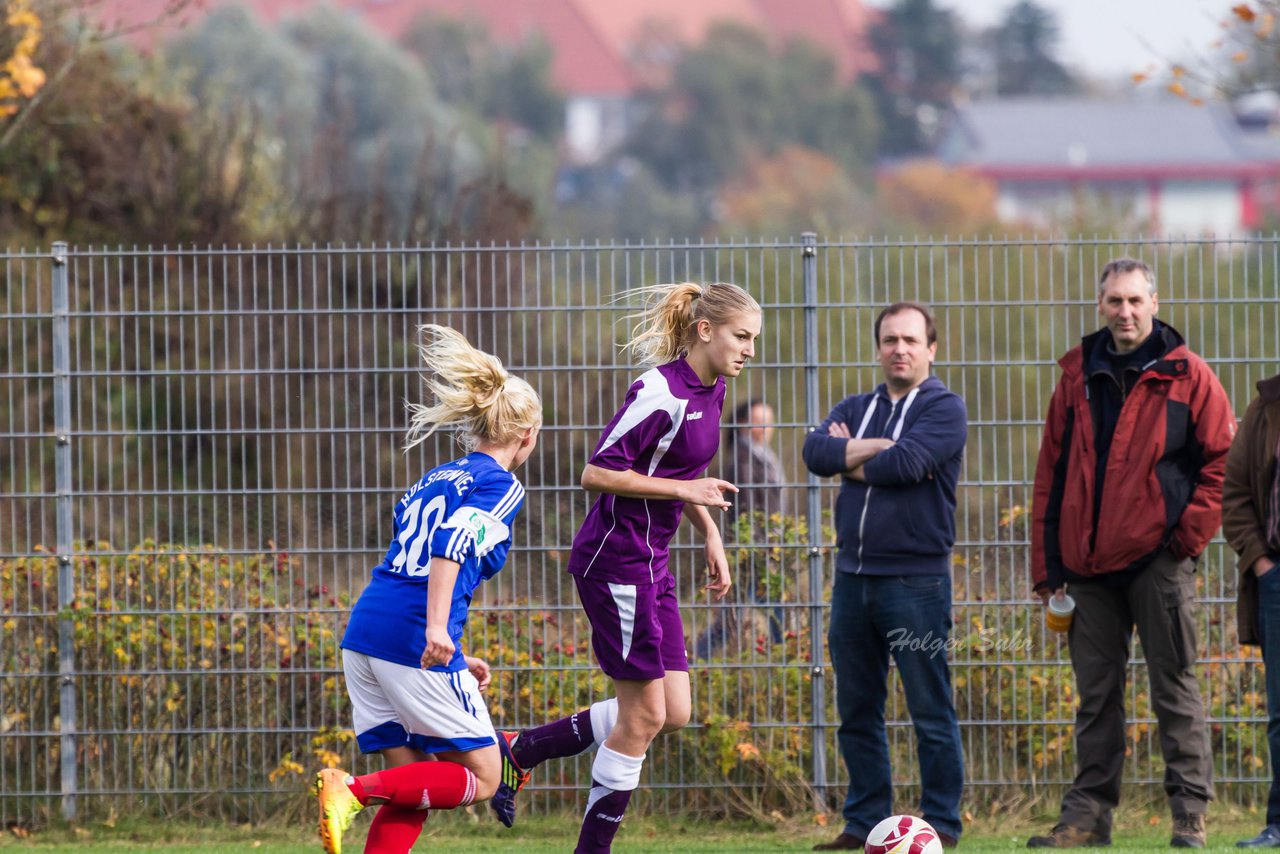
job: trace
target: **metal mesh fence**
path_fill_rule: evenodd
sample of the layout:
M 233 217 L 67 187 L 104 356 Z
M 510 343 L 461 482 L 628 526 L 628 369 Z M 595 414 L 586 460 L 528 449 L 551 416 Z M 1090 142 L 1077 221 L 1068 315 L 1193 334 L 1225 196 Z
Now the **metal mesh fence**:
M 922 299 L 938 312 L 938 376 L 967 401 L 971 425 L 960 494 L 952 662 L 972 802 L 1070 781 L 1073 684 L 1064 645 L 1030 604 L 1027 527 L 1031 476 L 1058 357 L 1095 326 L 1096 271 L 1118 254 L 1143 256 L 1157 271 L 1161 315 L 1215 368 L 1239 414 L 1280 360 L 1279 240 L 819 242 L 811 236 L 796 242 L 737 244 L 67 251 L 0 254 L 0 596 L 0 820 L 144 808 L 258 818 L 298 791 L 318 764 L 374 768 L 355 751 L 337 649 L 347 610 L 387 546 L 393 502 L 424 470 L 459 453 L 447 434 L 403 454 L 404 402 L 422 397 L 415 327 L 428 321 L 454 326 L 541 391 L 546 414 L 540 448 L 520 474 L 529 491 L 507 568 L 479 592 L 465 643 L 496 668 L 489 708 L 500 728 L 521 728 L 566 714 L 606 695 L 565 569 L 569 544 L 588 507 L 577 477 L 637 369 L 620 356 L 631 287 L 665 281 L 736 281 L 764 305 L 764 330 L 753 365 L 729 386 L 726 414 L 746 400 L 765 399 L 775 409 L 789 512 L 729 537 L 739 598 L 715 604 L 698 588 L 700 545 L 682 530 L 673 553 L 689 641 L 715 635 L 694 664 L 694 726 L 656 742 L 642 782 L 655 809 L 749 812 L 843 791 L 823 633 L 833 561 L 829 512 L 836 484 L 807 477 L 798 453 L 805 434 L 841 398 L 880 381 L 870 329 L 876 310 L 897 299 Z M 1210 714 L 1220 797 L 1251 802 L 1269 777 L 1261 664 L 1235 641 L 1233 555 L 1216 541 L 1200 563 L 1200 676 Z M 1128 689 L 1130 782 L 1157 783 L 1163 772 L 1139 646 L 1135 646 Z M 589 758 L 541 768 L 525 809 L 574 805 L 589 779 Z M 912 730 L 900 693 L 891 692 L 887 713 L 896 779 L 908 804 L 917 777 Z

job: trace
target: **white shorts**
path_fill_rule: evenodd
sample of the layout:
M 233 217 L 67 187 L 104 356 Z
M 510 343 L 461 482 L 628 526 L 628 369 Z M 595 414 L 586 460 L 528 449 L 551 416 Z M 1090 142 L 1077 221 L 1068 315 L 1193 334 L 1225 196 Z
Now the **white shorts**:
M 426 753 L 473 750 L 496 744 L 496 733 L 476 680 L 468 671 L 440 672 L 405 666 L 344 649 L 342 653 L 347 689 L 353 706 L 354 728 L 362 753 L 372 753 L 391 747 L 409 746 Z

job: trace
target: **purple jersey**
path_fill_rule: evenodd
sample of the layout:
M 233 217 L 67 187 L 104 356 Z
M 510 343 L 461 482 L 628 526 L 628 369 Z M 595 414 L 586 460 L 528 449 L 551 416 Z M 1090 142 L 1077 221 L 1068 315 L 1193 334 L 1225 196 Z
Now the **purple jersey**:
M 650 369 L 631 385 L 624 403 L 607 427 L 589 462 L 597 467 L 617 471 L 631 470 L 650 476 L 686 480 L 703 476 L 719 445 L 721 414 L 726 391 L 723 377 L 710 386 L 705 386 L 684 358 Z M 642 499 L 603 494 L 594 503 L 575 538 L 568 568 L 575 575 L 615 583 L 651 583 L 668 575 L 668 546 L 678 527 L 684 502 L 672 499 Z

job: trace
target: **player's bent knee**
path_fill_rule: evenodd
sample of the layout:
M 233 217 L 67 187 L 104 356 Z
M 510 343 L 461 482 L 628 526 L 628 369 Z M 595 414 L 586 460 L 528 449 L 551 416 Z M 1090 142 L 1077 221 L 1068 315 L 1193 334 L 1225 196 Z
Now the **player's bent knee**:
M 665 700 L 665 714 L 661 732 L 668 733 L 676 731 L 683 728 L 689 724 L 691 717 L 691 702 L 686 692 L 683 696 L 678 692 L 668 691 Z
M 637 712 L 625 718 L 620 718 L 609 740 L 622 744 L 626 744 L 633 747 L 639 742 L 651 742 L 663 729 L 665 718 L 660 709 L 655 713 L 647 712 Z
M 496 793 L 498 786 L 498 777 L 488 781 L 477 776 L 477 785 L 476 794 L 474 802 L 483 802 L 489 800 Z
M 691 713 L 690 709 L 686 708 L 685 709 L 675 710 L 668 709 L 666 716 L 661 728 L 660 732 L 665 734 L 677 731 L 684 728 L 689 724 L 691 717 Z
M 501 777 L 501 758 L 496 746 L 472 752 L 464 763 L 475 776 L 476 786 L 474 802 L 482 802 L 491 798 L 497 790 Z
M 497 790 L 501 777 L 500 765 L 492 769 L 487 767 L 475 770 L 476 788 L 474 802 L 483 802 L 491 798 Z
M 668 718 L 664 709 L 657 709 L 647 716 L 643 722 L 645 731 L 652 737 L 656 737 L 659 733 L 664 732 L 666 727 Z
M 659 698 L 658 702 L 638 704 L 624 710 L 620 714 L 616 727 L 623 727 L 637 733 L 655 735 L 661 731 L 667 719 L 665 704 Z
M 664 731 L 664 719 L 661 717 L 646 717 L 632 722 L 632 726 L 629 728 L 631 733 L 638 737 L 642 737 L 650 741 L 659 734 Z

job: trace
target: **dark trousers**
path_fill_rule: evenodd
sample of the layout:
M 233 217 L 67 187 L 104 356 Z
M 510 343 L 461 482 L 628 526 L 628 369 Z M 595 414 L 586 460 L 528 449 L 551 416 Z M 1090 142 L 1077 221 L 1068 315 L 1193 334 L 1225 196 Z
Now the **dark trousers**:
M 1272 780 L 1268 799 L 1266 820 L 1268 825 L 1280 825 L 1280 567 L 1268 572 L 1258 579 L 1260 641 L 1265 670 L 1265 683 L 1268 711 L 1268 741 L 1272 770 Z
M 1152 706 L 1157 719 L 1159 740 L 1166 766 L 1164 784 L 1173 814 L 1204 814 L 1213 795 L 1211 757 L 1203 705 L 1193 667 L 1197 657 L 1193 610 L 1194 574 L 1191 560 L 1179 560 L 1166 551 L 1126 586 L 1110 588 L 1096 583 L 1073 583 L 1068 591 L 1078 603 L 1068 639 L 1079 699 L 1075 730 L 1078 772 L 1072 787 L 1062 801 L 1062 822 L 1109 839 L 1114 810 L 1119 801 L 1126 744 L 1124 695 L 1131 637 L 1136 624 L 1148 671 Z
M 962 829 L 959 807 L 964 777 L 961 743 L 948 666 L 948 639 L 951 626 L 951 578 L 947 575 L 894 577 L 868 576 L 836 571 L 828 636 L 830 655 L 836 677 L 836 697 L 840 719 L 838 742 L 850 779 L 843 811 L 846 832 L 864 839 L 879 820 L 894 814 L 892 777 L 884 711 L 887 698 L 890 655 L 897 665 L 916 737 L 920 767 L 922 816 L 938 831 L 959 839 Z

